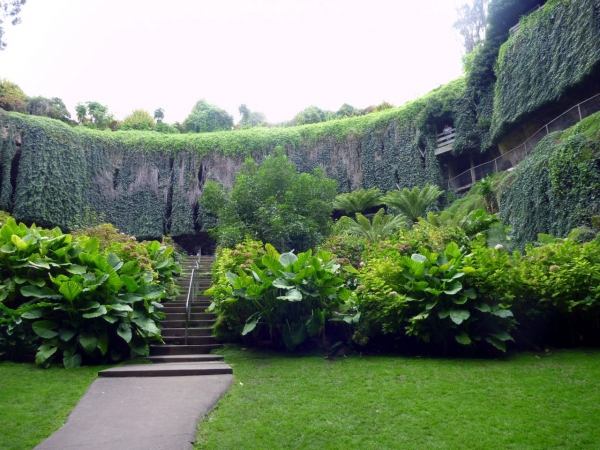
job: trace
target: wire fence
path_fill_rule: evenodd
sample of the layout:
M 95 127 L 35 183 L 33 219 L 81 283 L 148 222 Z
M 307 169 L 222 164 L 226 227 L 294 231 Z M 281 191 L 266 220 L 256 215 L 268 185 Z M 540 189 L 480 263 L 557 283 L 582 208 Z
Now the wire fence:
M 448 185 L 449 188 L 457 191 L 471 186 L 477 182 L 493 173 L 502 172 L 513 168 L 520 163 L 547 134 L 557 131 L 562 131 L 574 125 L 583 119 L 600 110 L 600 93 L 574 106 L 541 128 L 523 143 L 517 147 L 503 154 L 495 159 L 472 168 L 450 179 Z

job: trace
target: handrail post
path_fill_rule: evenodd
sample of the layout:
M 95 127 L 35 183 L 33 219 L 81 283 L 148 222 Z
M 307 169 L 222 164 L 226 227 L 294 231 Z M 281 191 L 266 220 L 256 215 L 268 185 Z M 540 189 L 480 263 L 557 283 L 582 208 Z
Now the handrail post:
M 194 300 L 197 296 L 199 288 L 198 272 L 200 267 L 201 255 L 201 249 L 199 249 L 196 261 L 195 266 L 192 270 L 190 280 L 186 302 L 185 337 L 184 344 L 187 345 L 188 341 L 188 333 L 189 323 L 191 316 L 191 305 Z
M 581 113 L 580 104 L 577 105 L 579 114 L 580 122 L 582 119 L 582 115 Z

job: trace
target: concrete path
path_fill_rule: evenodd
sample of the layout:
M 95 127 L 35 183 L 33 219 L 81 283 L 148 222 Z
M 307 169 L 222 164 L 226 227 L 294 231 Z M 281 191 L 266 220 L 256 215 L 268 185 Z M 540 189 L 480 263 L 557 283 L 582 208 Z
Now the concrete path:
M 214 406 L 221 396 L 225 394 L 233 382 L 233 375 L 205 375 L 198 376 L 99 378 L 94 381 L 80 402 L 71 413 L 62 427 L 38 446 L 34 450 L 69 450 L 74 449 L 99 450 L 192 450 L 198 429 L 198 423 Z

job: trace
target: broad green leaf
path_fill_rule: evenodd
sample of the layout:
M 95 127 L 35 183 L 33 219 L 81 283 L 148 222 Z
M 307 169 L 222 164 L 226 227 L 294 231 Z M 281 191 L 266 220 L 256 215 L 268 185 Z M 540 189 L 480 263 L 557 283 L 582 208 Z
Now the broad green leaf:
M 286 295 L 277 297 L 277 299 L 287 300 L 293 302 L 297 301 L 301 301 L 303 297 L 302 296 L 301 292 L 296 289 L 292 289 L 288 291 Z
M 120 320 L 118 319 L 120 318 L 113 316 L 109 315 L 105 315 L 101 317 L 107 322 L 111 324 L 113 324 Z M 117 315 L 121 316 L 122 315 L 126 316 L 126 313 L 122 313 L 118 312 Z
M 160 331 L 157 327 L 154 321 L 148 317 L 141 317 L 132 319 L 132 322 L 136 324 L 141 329 L 147 333 L 152 336 L 160 336 Z
M 8 254 L 11 254 L 15 252 L 16 251 L 16 247 L 10 243 L 7 243 L 0 247 L 0 252 Z
M 67 281 L 69 282 L 62 283 L 59 289 L 60 293 L 69 301 L 71 302 L 83 291 L 83 287 L 78 283 L 74 281 Z
M 37 258 L 32 261 L 29 261 L 29 264 L 34 267 L 37 268 L 44 268 L 42 269 L 50 270 L 50 264 L 40 258 Z
M 123 275 L 133 275 L 137 273 L 141 270 L 137 263 L 137 261 L 129 261 L 125 263 L 124 263 L 122 267 L 119 269 L 119 273 Z
M 126 304 L 113 304 L 108 306 L 113 310 L 118 311 L 128 312 L 132 312 L 133 311 L 132 307 Z M 153 304 L 156 304 L 154 301 Z M 161 307 L 163 306 L 161 305 L 160 305 Z
M 40 288 L 40 287 L 28 285 L 22 287 L 20 291 L 22 296 L 29 297 L 41 298 L 60 299 L 62 296 L 56 293 L 49 288 L 45 287 Z
M 444 294 L 445 293 L 449 295 L 453 295 L 457 293 L 461 290 L 463 286 L 462 285 L 459 281 L 456 280 L 448 284 L 444 290 Z
M 447 318 L 450 314 L 450 310 L 446 310 L 438 312 L 438 317 L 441 319 Z
M 503 352 L 506 352 L 506 343 L 492 336 L 489 336 L 485 338 L 485 340 Z
M 510 310 L 498 309 L 500 310 L 492 311 L 492 315 L 493 314 L 499 317 L 504 318 L 512 317 L 513 315 L 513 314 Z
M 461 305 L 465 304 L 467 301 L 467 297 L 464 295 L 459 296 L 461 297 L 454 297 L 452 300 L 454 304 Z
M 121 261 L 117 255 L 111 252 L 106 257 L 107 260 L 111 267 L 116 271 L 117 271 L 123 266 L 123 262 Z
M 99 239 L 95 237 L 94 237 L 87 242 L 84 249 L 88 254 L 94 254 L 98 252 L 99 250 Z
M 296 286 L 292 283 L 291 282 L 284 278 L 279 278 L 275 280 L 274 280 L 272 284 L 274 287 L 284 289 L 290 289 Z
M 451 310 L 450 313 L 450 317 L 453 322 L 458 325 L 460 325 L 463 321 L 468 319 L 470 316 L 470 312 L 467 310 Z
M 492 334 L 490 335 L 497 339 L 501 341 L 507 341 L 509 340 L 514 342 L 514 340 L 507 332 L 503 331 L 498 333 Z
M 13 234 L 10 239 L 12 243 L 16 246 L 18 250 L 22 251 L 27 249 L 28 248 L 28 244 L 16 234 Z
M 102 305 L 95 310 L 94 310 L 88 313 L 84 313 L 82 316 L 85 318 L 94 318 L 99 317 L 105 314 L 107 314 L 107 309 L 103 306 Z
M 33 309 L 35 310 L 28 311 L 22 314 L 21 317 L 27 319 L 36 319 L 41 317 L 45 314 L 44 313 L 43 309 Z
M 467 333 L 464 332 L 456 336 L 455 337 L 456 341 L 461 344 L 464 345 L 469 345 L 471 344 L 471 340 Z
M 477 295 L 474 289 L 472 288 L 470 288 L 466 290 L 462 293 L 468 298 L 471 299 L 476 299 L 477 297 Z
M 246 335 L 254 330 L 260 319 L 260 316 L 249 322 L 246 322 L 242 332 L 242 335 Z
M 64 352 L 63 353 L 63 364 L 66 370 L 67 369 L 72 369 L 77 368 L 81 366 L 82 358 L 81 354 L 78 353 L 72 354 L 66 351 Z
M 475 306 L 475 308 L 482 312 L 491 312 L 491 310 L 490 306 L 486 303 L 482 303 L 482 304 Z
M 411 259 L 420 263 L 423 263 L 428 260 L 426 256 L 419 254 L 412 254 L 411 257 Z
M 59 335 L 54 329 L 58 326 L 55 322 L 47 320 L 41 320 L 43 321 L 33 322 L 32 327 L 33 331 L 39 336 L 45 339 L 51 339 Z
M 106 328 L 104 328 L 101 333 L 98 344 L 97 348 L 99 349 L 102 355 L 105 355 L 108 349 L 108 344 L 109 340 L 108 333 Z
M 268 254 L 264 254 L 266 255 L 263 255 L 262 260 L 263 265 L 271 271 L 271 273 L 275 275 L 279 273 L 279 271 L 283 269 L 284 267 L 279 261 L 279 260 Z
M 35 360 L 36 364 L 41 365 L 45 363 L 55 354 L 58 349 L 57 347 L 52 346 L 44 344 L 39 347 L 36 356 Z
M 143 356 L 147 356 L 149 353 L 149 344 L 142 339 L 134 336 L 129 343 L 129 346 L 133 352 L 139 355 Z
M 147 246 L 149 253 L 155 253 L 159 251 L 160 249 L 160 243 L 157 241 L 151 241 Z
M 279 263 L 285 268 L 292 264 L 298 260 L 298 258 L 293 252 L 282 253 L 279 259 Z
M 436 296 L 437 296 L 441 295 L 442 291 L 432 288 L 427 288 L 423 290 L 426 291 L 424 292 L 430 293 Z
M 86 267 L 81 266 L 76 264 L 72 264 L 65 270 L 68 272 L 72 274 L 81 275 L 86 273 L 87 271 Z
M 137 291 L 139 288 L 139 286 L 133 277 L 125 274 L 121 275 L 121 280 L 124 284 L 128 292 L 132 293 Z
M 99 342 L 98 338 L 94 335 L 89 333 L 80 333 L 78 340 L 79 342 L 86 352 L 90 353 L 94 351 L 97 347 Z
M 128 323 L 122 322 L 118 326 L 117 330 L 117 334 L 128 344 L 131 340 L 132 336 L 132 332 L 130 327 Z
M 447 246 L 444 252 L 449 258 L 453 258 L 456 259 L 458 258 L 462 255 L 458 246 L 455 242 L 450 242 Z
M 75 336 L 76 332 L 76 330 L 72 329 L 66 329 L 60 328 L 58 332 L 59 338 L 62 340 L 66 342 L 70 340 Z
M 429 282 L 427 281 L 416 281 L 412 283 L 412 288 L 417 291 L 422 291 L 427 289 L 429 285 Z

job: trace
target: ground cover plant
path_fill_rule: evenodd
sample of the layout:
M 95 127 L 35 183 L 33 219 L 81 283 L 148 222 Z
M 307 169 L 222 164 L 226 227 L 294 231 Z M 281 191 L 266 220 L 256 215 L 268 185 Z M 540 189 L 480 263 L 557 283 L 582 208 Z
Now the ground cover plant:
M 596 424 L 600 410 L 600 353 L 583 349 L 510 355 L 499 359 L 433 359 L 416 357 L 351 355 L 330 360 L 318 355 L 288 356 L 267 352 L 228 347 L 224 352 L 226 362 L 234 367 L 236 382 L 218 405 L 201 423 L 195 449 L 330 449 L 438 449 L 443 448 L 472 450 L 509 449 L 549 450 L 556 449 L 585 450 L 600 447 L 600 432 Z
M 164 315 L 160 310 L 173 274 L 177 269 L 171 254 L 173 250 L 157 242 L 133 243 L 130 237 L 126 237 L 128 244 L 112 242 L 101 251 L 99 237 L 79 236 L 75 239 L 69 234 L 63 234 L 60 229 L 48 230 L 17 223 L 9 217 L 0 229 L 0 273 L 2 281 L 0 288 L 0 352 L 8 358 L 17 358 L 37 347 L 36 363 L 46 367 L 53 361 L 62 362 L 66 368 L 78 367 L 83 362 L 115 361 L 128 357 L 130 353 L 148 355 L 150 340 L 162 340 L 157 323 Z M 130 250 L 145 249 L 146 257 Z
M 5 450 L 21 450 L 32 449 L 60 427 L 89 386 L 97 377 L 97 372 L 105 367 L 82 367 L 75 370 L 65 370 L 56 366 L 43 370 L 33 364 L 18 364 L 10 362 L 0 362 L 0 449 Z

